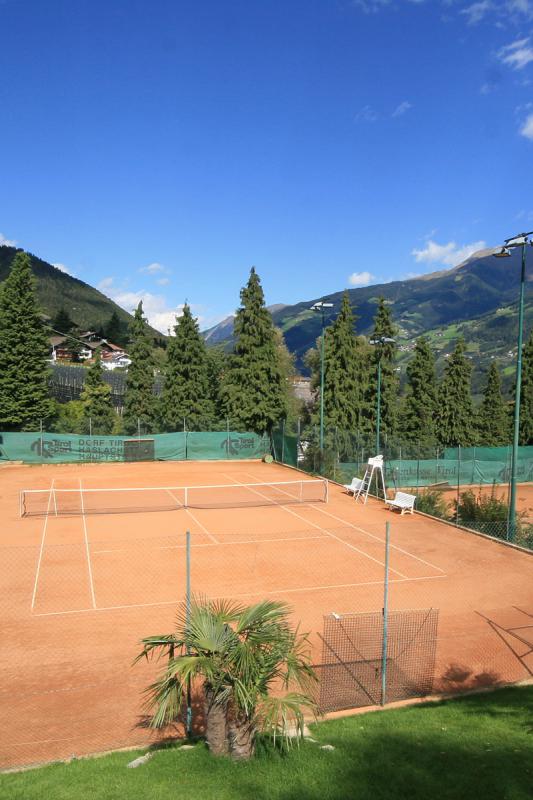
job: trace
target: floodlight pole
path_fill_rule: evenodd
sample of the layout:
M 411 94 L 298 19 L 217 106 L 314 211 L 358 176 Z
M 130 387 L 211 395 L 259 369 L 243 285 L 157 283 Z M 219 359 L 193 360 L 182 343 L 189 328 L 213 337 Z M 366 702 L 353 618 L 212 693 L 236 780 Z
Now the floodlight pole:
M 324 388 L 325 366 L 325 346 L 324 342 L 325 336 L 325 309 L 332 308 L 333 304 L 320 301 L 311 306 L 312 310 L 321 312 L 321 337 L 320 366 L 320 430 L 319 439 L 320 461 L 320 470 L 322 473 L 323 465 L 324 437 Z
M 370 344 L 378 347 L 377 356 L 377 397 L 376 420 L 376 455 L 380 454 L 380 436 L 381 414 L 381 370 L 382 348 L 384 344 L 394 344 L 396 340 L 389 337 L 383 336 L 370 340 Z
M 522 367 L 524 300 L 526 265 L 526 248 L 528 244 L 533 245 L 529 238 L 533 233 L 533 231 L 527 233 L 523 233 L 506 240 L 505 244 L 500 253 L 495 254 L 496 257 L 509 257 L 511 248 L 521 247 L 521 271 L 519 301 L 516 373 L 512 457 L 511 461 L 510 494 L 507 528 L 507 537 L 510 542 L 515 541 L 516 531 L 516 517 L 517 469 L 519 438 Z

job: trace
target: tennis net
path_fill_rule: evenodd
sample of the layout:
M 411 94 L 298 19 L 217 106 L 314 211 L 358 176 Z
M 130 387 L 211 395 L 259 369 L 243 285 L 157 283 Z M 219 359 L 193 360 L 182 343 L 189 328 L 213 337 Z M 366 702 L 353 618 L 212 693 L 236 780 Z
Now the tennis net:
M 177 487 L 77 488 L 65 489 L 52 487 L 48 489 L 25 489 L 20 492 L 20 516 L 68 516 L 102 514 L 116 514 L 180 510 L 184 508 L 213 509 L 286 505 L 298 503 L 328 502 L 328 483 L 326 478 L 283 482 Z

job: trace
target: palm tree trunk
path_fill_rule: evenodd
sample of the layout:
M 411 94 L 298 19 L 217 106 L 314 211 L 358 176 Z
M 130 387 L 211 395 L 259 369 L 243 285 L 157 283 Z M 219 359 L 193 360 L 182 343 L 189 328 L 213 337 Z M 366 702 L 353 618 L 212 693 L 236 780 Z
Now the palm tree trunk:
M 216 701 L 216 697 L 214 693 L 208 689 L 205 689 L 205 699 L 204 704 L 206 728 L 206 740 L 211 753 L 216 756 L 228 754 L 229 750 L 227 723 L 227 703 L 220 703 Z
M 233 759 L 238 760 L 246 760 L 253 756 L 255 748 L 255 743 L 256 727 L 254 722 L 241 712 L 235 710 L 228 721 L 228 734 L 230 754 Z

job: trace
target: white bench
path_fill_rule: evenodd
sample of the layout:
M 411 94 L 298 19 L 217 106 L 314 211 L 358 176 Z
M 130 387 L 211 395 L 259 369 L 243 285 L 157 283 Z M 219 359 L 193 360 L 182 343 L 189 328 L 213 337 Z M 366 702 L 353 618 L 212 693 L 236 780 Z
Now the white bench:
M 399 508 L 401 515 L 408 511 L 413 514 L 416 497 L 417 496 L 406 493 L 397 490 L 393 499 L 386 499 L 384 502 L 392 508 Z
M 356 477 L 355 476 L 352 480 L 351 484 L 345 484 L 344 487 L 348 493 L 353 493 L 354 495 L 359 491 L 363 484 L 362 480 Z

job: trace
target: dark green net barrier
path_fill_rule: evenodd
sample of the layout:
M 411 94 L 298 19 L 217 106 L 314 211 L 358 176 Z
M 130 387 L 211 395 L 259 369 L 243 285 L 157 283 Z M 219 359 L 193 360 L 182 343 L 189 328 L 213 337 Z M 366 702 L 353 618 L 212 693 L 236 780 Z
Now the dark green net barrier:
M 256 459 L 271 451 L 268 437 L 250 433 L 225 431 L 221 432 L 177 432 L 138 437 L 116 436 L 80 436 L 71 434 L 8 432 L 0 434 L 0 461 L 21 461 L 25 463 L 60 463 L 121 461 L 182 460 Z

